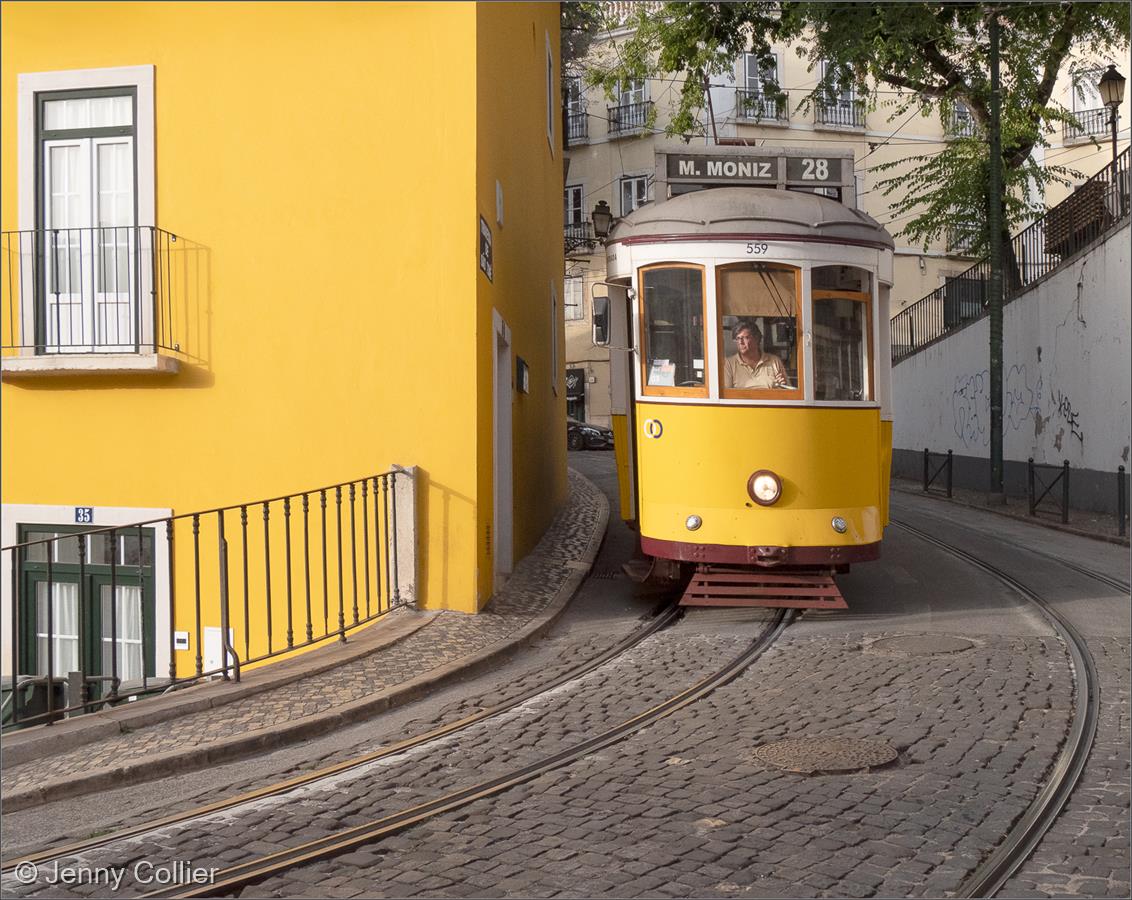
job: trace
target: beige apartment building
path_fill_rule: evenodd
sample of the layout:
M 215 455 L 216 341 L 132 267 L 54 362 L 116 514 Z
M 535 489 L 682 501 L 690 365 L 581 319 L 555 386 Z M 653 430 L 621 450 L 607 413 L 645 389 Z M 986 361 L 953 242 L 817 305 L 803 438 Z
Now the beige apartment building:
M 740 59 L 730 77 L 714 77 L 710 91 L 710 110 L 704 113 L 707 137 L 693 138 L 689 144 L 663 135 L 675 107 L 683 75 L 653 79 L 630 86 L 611 99 L 585 86 L 579 72 L 564 75 L 567 172 L 564 195 L 564 215 L 567 406 L 570 417 L 604 426 L 610 424 L 609 352 L 591 343 L 590 297 L 603 294 L 604 250 L 594 236 L 590 213 L 603 200 L 616 218 L 627 214 L 642 203 L 665 199 L 671 192 L 658 169 L 658 153 L 689 151 L 727 153 L 727 146 L 744 145 L 814 157 L 852 155 L 852 173 L 842 188 L 786 186 L 791 189 L 827 192 L 875 217 L 896 236 L 895 276 L 891 308 L 894 315 L 969 267 L 975 260 L 966 253 L 962 234 L 924 249 L 896 235 L 902 225 L 887 208 L 893 198 L 884 196 L 877 184 L 894 173 L 876 169 L 883 163 L 938 151 L 950 140 L 973 133 L 976 124 L 961 108 L 950 122 L 912 110 L 893 116 L 900 101 L 895 91 L 883 92 L 871 110 L 849 87 L 834 94 L 829 101 L 803 110 L 801 102 L 816 86 L 823 73 L 798 57 L 791 46 L 776 47 L 776 71 L 760 71 L 753 55 Z M 1050 147 L 1037 149 L 1039 162 L 1069 166 L 1088 178 L 1112 159 L 1110 119 L 1097 94 L 1096 83 L 1106 63 L 1121 60 L 1104 60 L 1081 71 L 1076 82 L 1066 76 L 1056 88 L 1053 99 L 1077 114 L 1083 128 L 1063 127 L 1048 136 Z M 1120 110 L 1118 148 L 1128 146 L 1128 98 Z M 1065 198 L 1073 187 L 1050 186 L 1043 199 L 1047 208 Z M 785 103 L 771 98 L 764 86 L 773 80 L 787 93 Z M 621 35 L 615 33 L 590 50 L 600 55 Z

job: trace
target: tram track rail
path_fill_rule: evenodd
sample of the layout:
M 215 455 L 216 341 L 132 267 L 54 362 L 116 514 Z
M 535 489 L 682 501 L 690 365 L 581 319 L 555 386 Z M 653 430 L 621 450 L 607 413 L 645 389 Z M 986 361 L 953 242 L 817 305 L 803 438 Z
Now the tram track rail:
M 142 895 L 148 898 L 188 898 L 233 895 L 245 887 L 297 866 L 315 862 L 385 838 L 437 816 L 452 812 L 477 801 L 496 795 L 614 744 L 691 704 L 736 678 L 768 649 L 797 616 L 797 610 L 779 609 L 774 618 L 746 648 L 725 665 L 684 690 L 599 733 L 511 772 L 482 781 L 396 813 L 224 869 L 207 885 L 176 884 Z
M 992 897 L 1021 867 L 1054 823 L 1081 777 L 1095 738 L 1099 715 L 1099 677 L 1094 659 L 1084 639 L 1071 622 L 1040 595 L 1005 571 L 971 553 L 925 532 L 908 523 L 893 518 L 892 523 L 912 535 L 986 572 L 1037 607 L 1066 647 L 1075 677 L 1075 710 L 1069 733 L 1045 783 L 1027 809 L 1010 830 L 1004 839 L 960 885 L 954 897 Z M 1108 577 L 1082 568 L 1051 555 L 1033 551 L 1106 584 L 1112 584 Z
M 0 875 L 10 875 L 19 866 L 29 863 L 40 866 L 53 861 L 109 846 L 115 843 L 176 825 L 186 825 L 200 819 L 308 786 L 447 737 L 493 717 L 503 714 L 540 695 L 554 690 L 599 668 L 670 625 L 684 613 L 674 599 L 650 620 L 604 651 L 544 683 L 538 684 L 501 702 L 454 721 L 347 760 L 225 799 L 119 829 L 98 836 L 29 853 L 18 854 L 0 862 Z

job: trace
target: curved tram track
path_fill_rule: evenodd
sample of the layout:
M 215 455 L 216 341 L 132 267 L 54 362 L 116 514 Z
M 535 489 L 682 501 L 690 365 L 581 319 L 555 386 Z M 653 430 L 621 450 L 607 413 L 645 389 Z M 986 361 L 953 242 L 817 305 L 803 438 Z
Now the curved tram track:
M 295 866 L 313 862 L 389 836 L 438 815 L 453 811 L 481 799 L 489 797 L 575 761 L 626 738 L 645 727 L 693 703 L 736 678 L 768 649 L 796 617 L 796 611 L 779 609 L 773 620 L 751 644 L 728 663 L 683 691 L 600 733 L 528 765 L 493 779 L 487 780 L 391 815 L 222 870 L 211 884 L 203 885 L 175 885 L 142 896 L 188 898 L 235 894 L 242 888 Z
M 513 709 L 541 694 L 549 692 L 591 672 L 621 655 L 674 622 L 682 612 L 674 600 L 645 624 L 602 653 L 583 662 L 548 682 L 537 685 L 502 702 L 455 721 L 348 760 L 206 805 L 120 829 L 92 838 L 31 853 L 20 854 L 3 861 L 0 872 L 7 876 L 21 864 L 30 862 L 40 866 L 55 860 L 107 846 L 124 839 L 136 837 L 174 825 L 181 825 L 319 782 L 408 751 L 445 737 Z
M 983 559 L 894 518 L 892 523 L 914 536 L 988 573 L 1038 608 L 1064 644 L 1070 657 L 1075 677 L 1075 707 L 1073 720 L 1068 736 L 1045 784 L 1002 842 L 962 883 L 954 895 L 962 897 L 991 897 L 1023 864 L 1052 825 L 1068 800 L 1082 773 L 1093 744 L 1099 715 L 1098 674 L 1094 659 L 1084 639 L 1072 624 L 1041 596 L 1006 572 Z M 1031 551 L 1097 581 L 1127 591 L 1128 585 L 1101 573 L 1097 573 L 1049 554 Z

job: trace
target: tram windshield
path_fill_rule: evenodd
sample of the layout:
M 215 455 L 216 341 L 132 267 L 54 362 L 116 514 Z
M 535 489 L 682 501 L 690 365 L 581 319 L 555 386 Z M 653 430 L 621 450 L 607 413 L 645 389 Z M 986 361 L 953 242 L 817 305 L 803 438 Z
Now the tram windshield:
M 798 270 L 792 267 L 752 262 L 721 267 L 717 270 L 718 286 L 721 387 L 723 397 L 771 397 L 783 399 L 801 396 L 802 383 L 799 374 L 799 352 L 797 339 L 799 318 Z
M 706 395 L 704 348 L 704 308 L 703 269 L 698 266 L 667 264 L 641 270 L 641 277 L 644 335 L 644 382 L 647 393 Z
M 869 382 L 870 316 L 871 281 L 868 271 L 846 266 L 824 266 L 815 268 L 812 273 L 814 393 L 815 400 L 871 400 L 871 386 Z

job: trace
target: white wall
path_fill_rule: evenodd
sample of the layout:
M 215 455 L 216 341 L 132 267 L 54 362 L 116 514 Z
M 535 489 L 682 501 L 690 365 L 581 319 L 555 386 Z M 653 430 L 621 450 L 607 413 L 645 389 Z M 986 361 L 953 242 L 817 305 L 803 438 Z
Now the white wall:
M 1119 464 L 1129 468 L 1130 386 L 1130 272 L 1129 228 L 1127 224 L 1004 307 L 1004 457 L 1008 460 L 1061 464 L 1102 472 L 1115 472 Z M 985 318 L 896 365 L 893 370 L 894 447 L 906 450 L 954 451 L 958 455 L 989 458 L 989 320 Z

